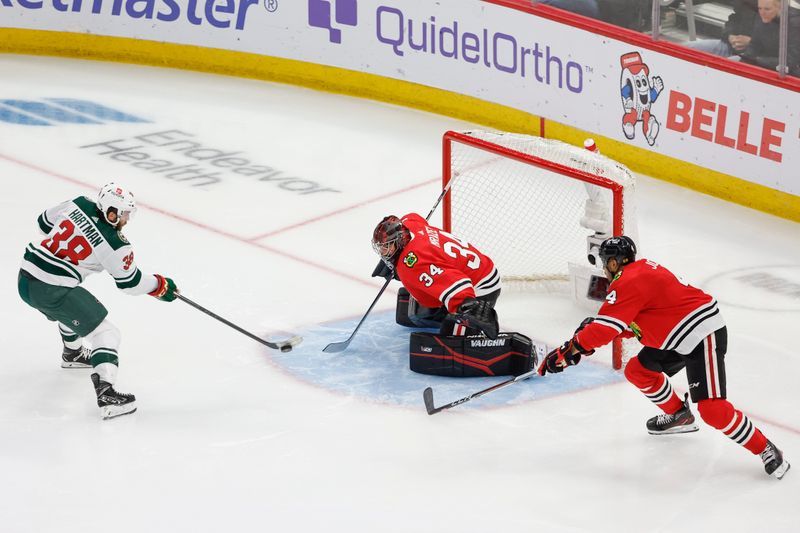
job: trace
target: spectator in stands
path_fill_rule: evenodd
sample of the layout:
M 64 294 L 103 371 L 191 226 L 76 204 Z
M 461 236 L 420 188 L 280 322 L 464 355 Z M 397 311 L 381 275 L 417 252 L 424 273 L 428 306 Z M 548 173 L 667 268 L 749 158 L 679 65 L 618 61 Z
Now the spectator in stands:
M 599 10 L 596 0 L 539 0 L 539 3 L 552 6 L 563 10 L 568 11 L 592 18 L 599 18 Z
M 652 2 L 641 0 L 597 0 L 600 20 L 622 27 L 636 31 L 646 31 L 650 29 L 651 25 L 651 20 Z
M 789 74 L 800 78 L 800 0 L 789 0 L 789 16 L 788 39 L 787 63 L 789 70 Z
M 724 26 L 721 39 L 703 39 L 687 43 L 687 47 L 712 54 L 726 57 L 737 56 L 743 53 L 749 44 L 754 25 L 758 15 L 758 0 L 735 0 L 733 4 L 733 10 Z
M 747 63 L 773 70 L 777 69 L 780 43 L 780 24 L 781 0 L 758 0 L 758 17 L 754 24 L 750 42 L 741 55 L 741 61 Z M 790 23 L 792 18 L 797 19 L 797 17 L 790 17 Z

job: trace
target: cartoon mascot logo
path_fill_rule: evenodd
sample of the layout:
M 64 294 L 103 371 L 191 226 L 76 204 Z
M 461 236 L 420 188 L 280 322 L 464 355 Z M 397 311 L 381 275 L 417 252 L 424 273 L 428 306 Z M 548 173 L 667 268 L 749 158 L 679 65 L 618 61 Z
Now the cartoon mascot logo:
M 663 90 L 664 85 L 661 77 L 657 76 L 648 79 L 650 69 L 642 60 L 641 55 L 637 52 L 632 52 L 621 56 L 620 60 L 622 69 L 620 83 L 622 104 L 625 113 L 622 120 L 623 133 L 627 139 L 635 139 L 635 127 L 638 122 L 642 122 L 642 131 L 649 145 L 654 145 L 661 125 L 651 113 L 651 107 Z

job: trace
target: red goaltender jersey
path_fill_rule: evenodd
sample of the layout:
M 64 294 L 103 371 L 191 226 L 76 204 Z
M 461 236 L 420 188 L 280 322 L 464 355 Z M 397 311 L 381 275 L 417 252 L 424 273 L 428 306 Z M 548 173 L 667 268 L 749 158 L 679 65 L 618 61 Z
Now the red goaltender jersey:
M 488 294 L 500 288 L 500 277 L 491 259 L 480 252 L 475 247 L 440 229 L 429 225 L 425 219 L 418 214 L 412 213 L 401 218 L 402 224 L 411 232 L 411 241 L 402 249 L 397 262 L 398 277 L 408 291 L 422 306 L 430 308 L 446 307 L 449 312 L 454 313 L 464 299 Z
M 667 269 L 652 261 L 641 259 L 624 267 L 623 271 L 610 283 L 606 299 L 594 321 L 577 334 L 577 342 L 587 350 L 603 346 L 621 334 L 628 336 L 635 335 L 644 346 L 665 350 L 674 350 L 682 354 L 688 354 L 707 336 L 725 326 L 716 300 L 705 292 L 684 282 Z

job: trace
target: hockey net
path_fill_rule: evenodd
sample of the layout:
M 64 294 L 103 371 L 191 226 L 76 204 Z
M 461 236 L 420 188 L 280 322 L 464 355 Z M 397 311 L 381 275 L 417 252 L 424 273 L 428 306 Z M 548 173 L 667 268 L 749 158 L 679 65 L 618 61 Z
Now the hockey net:
M 486 131 L 446 132 L 443 142 L 443 184 L 451 187 L 443 200 L 444 229 L 471 242 L 493 259 L 503 278 L 504 287 L 536 292 L 570 294 L 595 313 L 602 302 L 588 299 L 586 294 L 592 274 L 602 276 L 602 271 L 590 264 L 588 257 L 608 236 L 626 234 L 638 241 L 634 198 L 635 178 L 627 168 L 599 153 L 558 141 L 519 134 Z M 629 349 L 616 340 L 612 348 L 613 366 L 620 369 Z

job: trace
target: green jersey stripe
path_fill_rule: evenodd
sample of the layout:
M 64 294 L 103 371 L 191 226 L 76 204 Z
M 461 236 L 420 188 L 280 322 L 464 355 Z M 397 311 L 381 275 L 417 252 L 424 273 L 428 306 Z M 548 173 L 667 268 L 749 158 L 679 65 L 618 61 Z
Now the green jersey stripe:
M 27 249 L 44 260 L 52 263 L 71 273 L 74 277 L 80 281 L 83 281 L 81 274 L 69 263 L 60 259 L 60 258 L 54 256 L 46 253 L 38 249 L 32 244 L 29 244 Z
M 57 264 L 45 260 L 40 256 L 34 253 L 30 249 L 26 249 L 24 256 L 24 260 L 28 261 L 43 271 L 55 276 L 64 277 L 77 280 L 78 282 L 82 281 L 81 277 Z
M 123 283 L 128 281 L 135 276 L 138 270 L 137 266 L 129 275 L 122 277 L 114 277 L 115 281 L 118 283 Z
M 45 213 L 41 213 L 43 214 L 38 217 L 37 221 L 40 228 L 45 234 L 49 233 L 53 228 L 53 224 L 48 221 Z
M 96 367 L 104 363 L 109 363 L 118 366 L 118 356 L 110 351 L 105 351 L 105 349 L 101 349 L 99 350 L 94 350 L 91 356 L 90 361 L 93 367 Z
M 137 268 L 133 277 L 128 281 L 123 282 L 123 281 L 116 280 L 116 284 L 117 288 L 122 289 L 132 288 L 138 286 L 142 278 L 142 273 Z

